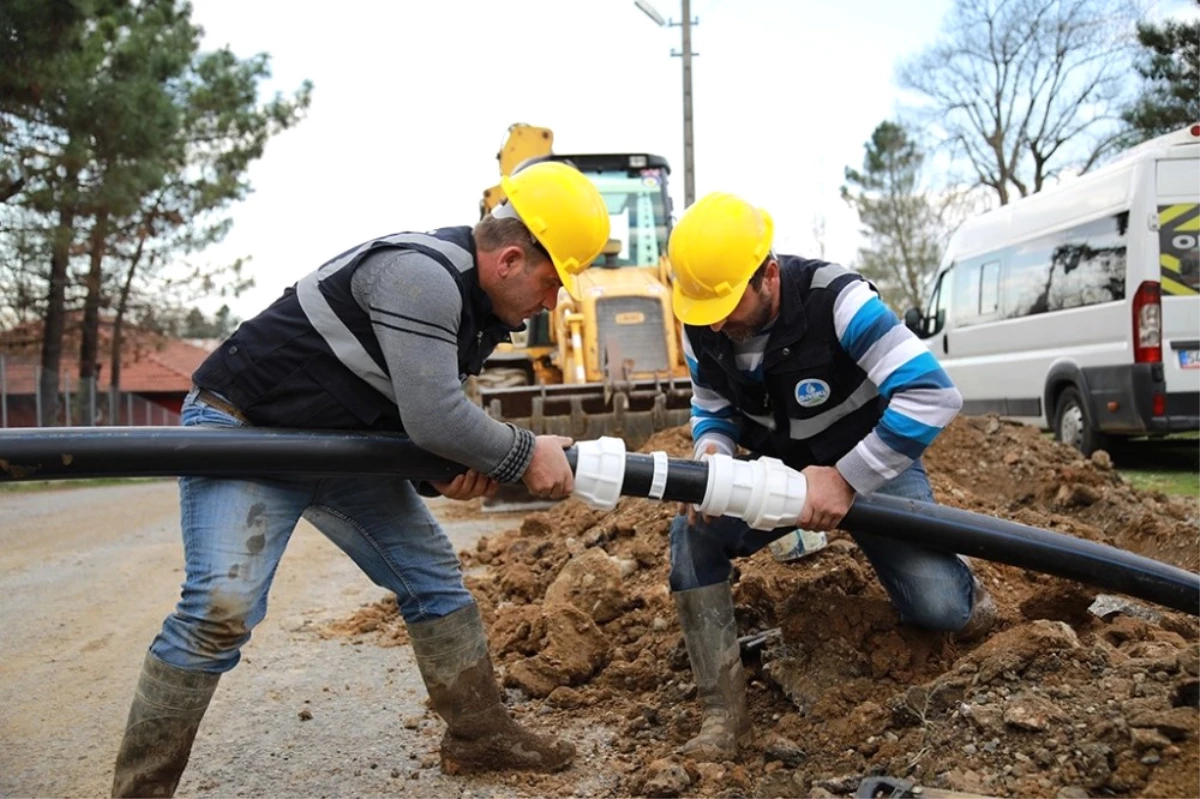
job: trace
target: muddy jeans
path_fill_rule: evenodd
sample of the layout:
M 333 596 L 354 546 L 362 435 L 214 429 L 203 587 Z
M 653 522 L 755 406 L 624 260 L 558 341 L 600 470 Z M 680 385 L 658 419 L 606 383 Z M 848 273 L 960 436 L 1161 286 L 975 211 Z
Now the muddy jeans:
M 444 616 L 474 602 L 463 584 L 459 561 L 451 543 L 409 481 L 386 476 L 355 476 L 344 477 L 281 479 L 227 479 L 188 477 L 179 479 L 186 574 L 179 603 L 150 647 L 153 654 L 165 662 L 182 669 L 220 673 L 234 668 L 254 626 L 266 616 L 268 590 L 294 528 L 302 516 L 350 556 L 375 583 L 395 593 L 405 621 L 420 621 Z M 233 416 L 197 400 L 193 391 L 183 406 L 183 425 L 242 426 Z
M 966 564 L 956 555 L 897 540 L 867 534 L 851 533 L 854 540 L 868 558 L 905 622 L 930 629 L 956 631 L 966 624 L 972 610 L 972 575 Z M 707 524 L 698 516 L 696 526 L 688 527 L 686 516 L 677 516 L 672 523 L 670 534 L 670 585 L 674 592 L 716 584 L 728 579 L 732 569 L 731 558 L 752 555 L 779 536 L 779 532 L 753 530 L 734 517 L 720 517 Z M 918 460 L 913 466 L 878 489 L 878 493 L 933 503 L 932 492 L 922 463 Z

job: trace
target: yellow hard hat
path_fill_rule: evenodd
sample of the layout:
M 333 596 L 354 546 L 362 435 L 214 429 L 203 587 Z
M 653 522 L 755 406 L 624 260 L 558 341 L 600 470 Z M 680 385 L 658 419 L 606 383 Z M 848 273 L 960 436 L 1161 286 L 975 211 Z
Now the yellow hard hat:
M 576 276 L 583 271 L 600 255 L 609 239 L 610 221 L 605 202 L 595 184 L 574 167 L 561 162 L 545 161 L 533 164 L 501 179 L 501 186 L 512 209 L 549 255 L 567 292 L 576 300 L 580 299 Z
M 716 192 L 702 197 L 686 210 L 672 231 L 668 246 L 668 255 L 674 275 L 673 307 L 676 317 L 687 325 L 712 325 L 727 317 L 739 303 L 753 274 L 770 253 L 773 235 L 773 221 L 768 213 L 731 194 Z

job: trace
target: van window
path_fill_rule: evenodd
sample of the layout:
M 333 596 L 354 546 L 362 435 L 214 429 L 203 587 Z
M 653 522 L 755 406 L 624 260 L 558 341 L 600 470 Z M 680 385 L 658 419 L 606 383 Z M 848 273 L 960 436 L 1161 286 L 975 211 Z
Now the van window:
M 947 276 L 953 271 L 948 270 L 939 276 L 930 298 L 927 312 L 922 320 L 922 328 L 919 334 L 921 338 L 928 338 L 940 332 L 945 327 L 950 281 Z
M 993 256 L 987 256 L 981 264 L 980 259 L 973 259 L 956 265 L 954 269 L 952 315 L 956 326 L 962 327 L 977 324 L 995 319 L 999 307 L 1000 295 L 1000 261 Z
M 1097 220 L 1020 244 L 1010 249 L 1001 287 L 1002 318 L 1012 318 L 1121 300 L 1125 297 L 1126 243 L 1128 228 L 1128 212 Z
M 1052 292 L 1052 310 L 1086 306 L 1121 300 L 1125 297 L 1127 241 L 1129 213 L 1123 213 L 1070 230 L 1066 241 L 1055 253 L 1059 268 L 1056 278 L 1056 290 Z
M 999 310 L 1000 287 L 999 283 L 1000 277 L 1000 261 L 992 261 L 984 264 L 981 268 L 979 307 L 979 315 L 984 316 L 990 316 Z
M 1200 207 L 1195 203 L 1158 205 L 1161 278 L 1162 292 L 1169 295 L 1195 295 L 1200 289 Z
M 980 285 L 980 268 L 978 264 L 963 263 L 957 265 L 953 271 L 951 308 L 954 324 L 960 327 L 976 323 L 978 319 L 978 309 Z

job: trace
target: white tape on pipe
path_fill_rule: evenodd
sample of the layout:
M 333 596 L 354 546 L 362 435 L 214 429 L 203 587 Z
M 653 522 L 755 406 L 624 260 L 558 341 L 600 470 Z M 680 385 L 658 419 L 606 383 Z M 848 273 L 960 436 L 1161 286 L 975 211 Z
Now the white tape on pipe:
M 653 459 L 654 465 L 654 470 L 651 485 L 649 490 L 648 497 L 653 499 L 660 500 L 664 495 L 667 479 L 669 464 L 668 456 L 665 451 L 654 451 L 650 453 Z

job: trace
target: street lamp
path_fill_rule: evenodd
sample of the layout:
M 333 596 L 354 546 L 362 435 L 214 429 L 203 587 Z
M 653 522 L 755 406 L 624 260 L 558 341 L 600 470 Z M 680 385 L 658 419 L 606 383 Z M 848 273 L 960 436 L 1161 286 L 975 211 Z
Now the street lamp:
M 644 0 L 635 0 L 635 5 L 649 17 L 659 26 L 666 26 L 668 23 L 654 7 Z
M 698 19 L 693 20 L 690 13 L 690 0 L 681 0 L 682 6 L 681 12 L 682 22 L 677 23 L 672 20 L 667 20 L 646 0 L 634 0 L 634 5 L 659 26 L 682 27 L 682 44 L 681 51 L 672 50 L 671 56 L 682 56 L 683 91 L 684 165 L 684 203 L 686 208 L 694 202 L 694 162 L 692 96 L 691 58 L 699 54 L 691 51 L 691 26 L 699 23 Z

